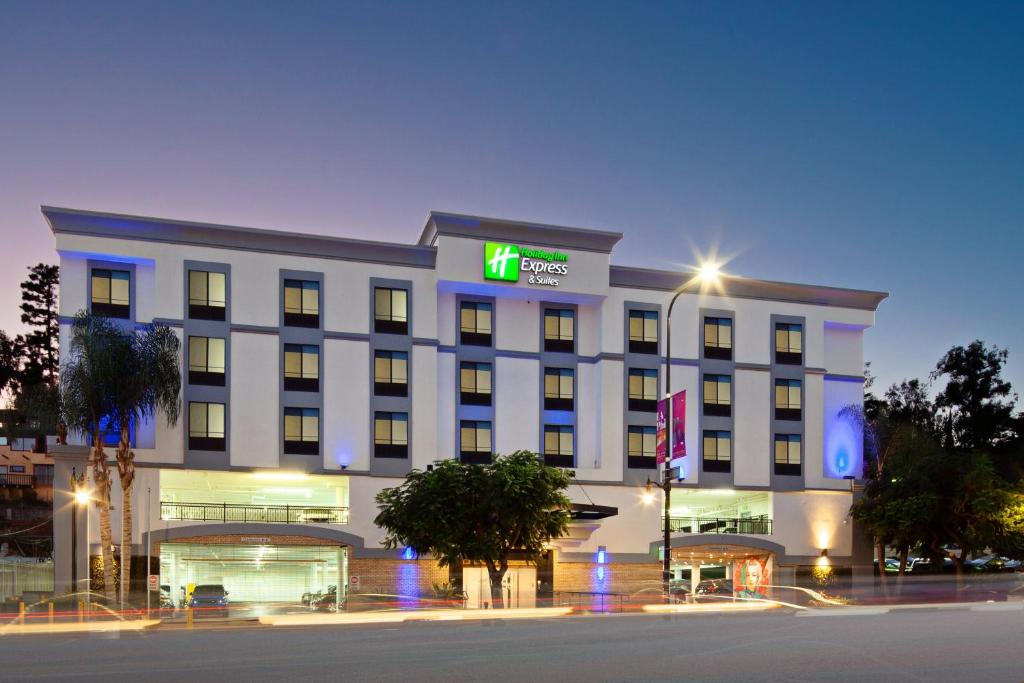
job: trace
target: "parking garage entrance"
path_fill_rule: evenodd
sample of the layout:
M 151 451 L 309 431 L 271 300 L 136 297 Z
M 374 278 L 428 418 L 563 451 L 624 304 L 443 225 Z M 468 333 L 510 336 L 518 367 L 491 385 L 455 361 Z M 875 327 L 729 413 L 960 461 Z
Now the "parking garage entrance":
M 221 539 L 234 542 L 197 542 L 195 538 L 184 542 L 164 542 L 160 544 L 160 583 L 166 599 L 172 600 L 175 606 L 183 606 L 196 585 L 223 585 L 231 605 L 278 603 L 282 605 L 307 605 L 311 596 L 340 591 L 343 600 L 347 583 L 347 548 L 341 545 L 283 544 L 272 537 L 242 537 Z

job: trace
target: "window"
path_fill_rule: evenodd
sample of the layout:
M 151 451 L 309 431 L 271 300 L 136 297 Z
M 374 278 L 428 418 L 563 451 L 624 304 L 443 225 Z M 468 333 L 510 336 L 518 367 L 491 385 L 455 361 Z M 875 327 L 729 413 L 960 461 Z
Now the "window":
M 703 413 L 707 416 L 731 416 L 731 377 L 727 375 L 705 374 L 703 381 Z
M 319 454 L 319 410 L 315 408 L 284 408 L 284 454 L 315 455 Z
M 225 339 L 199 336 L 190 336 L 188 340 L 188 382 L 194 385 L 225 386 Z
M 318 345 L 284 344 L 284 389 L 291 391 L 302 391 L 315 392 L 319 391 L 319 360 L 320 350 Z
M 473 405 L 490 406 L 492 402 L 492 367 L 490 363 L 474 362 L 460 362 L 460 402 L 465 405 Z
M 129 319 L 131 314 L 130 307 L 130 271 L 93 268 L 91 275 L 91 312 L 96 315 L 122 319 Z
M 730 472 L 731 464 L 731 432 L 725 431 L 704 430 L 703 434 L 702 455 L 704 472 Z
M 486 464 L 491 462 L 492 456 L 491 433 L 491 422 L 485 421 L 476 421 L 462 420 L 460 424 L 460 458 L 462 462 L 473 464 Z
M 25 474 L 25 466 L 21 465 L 12 465 L 9 470 L 11 474 L 12 473 Z
M 287 326 L 313 328 L 320 328 L 319 304 L 320 284 L 316 281 L 309 281 L 286 279 L 284 283 L 284 324 Z
M 193 450 L 220 451 L 225 451 L 225 403 L 189 402 L 189 448 Z
M 194 270 L 189 270 L 189 294 L 188 309 L 190 318 L 217 321 L 224 321 L 226 308 L 226 277 L 225 273 Z
M 37 464 L 33 466 L 33 474 L 36 486 L 52 486 L 54 478 L 54 465 Z
M 460 305 L 460 343 L 465 345 L 484 346 L 488 347 L 492 345 L 492 307 L 491 303 L 463 301 Z
M 574 353 L 574 322 L 575 316 L 573 310 L 559 309 L 544 309 L 544 351 Z
M 629 426 L 627 436 L 627 467 L 642 469 L 656 469 L 656 430 L 654 426 Z
M 790 379 L 775 379 L 775 420 L 801 420 L 801 381 Z
M 408 458 L 408 413 L 378 412 L 374 413 L 374 456 L 382 458 Z
M 628 373 L 628 409 L 632 411 L 649 412 L 656 412 L 657 406 L 658 371 L 653 369 L 630 369 Z
M 572 411 L 574 407 L 574 370 L 567 368 L 544 368 L 544 410 Z
M 658 354 L 658 313 L 654 311 L 647 311 L 629 310 L 628 348 L 631 353 Z
M 375 293 L 374 332 L 404 335 L 408 334 L 407 290 L 377 287 Z
M 709 359 L 732 360 L 732 320 L 727 318 L 713 317 L 704 317 L 704 356 Z
M 775 434 L 774 470 L 776 475 L 800 476 L 801 472 L 801 435 L 793 435 Z
M 802 325 L 790 323 L 775 323 L 775 362 L 781 364 L 802 365 Z
M 408 396 L 408 356 L 406 352 L 377 350 L 375 354 L 374 363 L 374 394 L 380 396 Z
M 544 425 L 544 461 L 547 466 L 570 467 L 574 466 L 574 430 L 572 426 L 564 425 Z

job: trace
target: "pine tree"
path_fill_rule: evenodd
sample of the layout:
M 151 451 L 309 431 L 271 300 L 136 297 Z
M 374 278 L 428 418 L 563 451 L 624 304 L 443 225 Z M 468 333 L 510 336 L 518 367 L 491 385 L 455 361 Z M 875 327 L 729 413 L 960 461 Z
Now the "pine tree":
M 56 385 L 59 368 L 59 358 L 58 343 L 59 339 L 58 300 L 59 266 L 40 263 L 30 268 L 29 278 L 22 282 L 21 322 L 30 327 L 29 333 L 19 336 L 17 340 L 22 362 L 19 383 L 23 386 L 45 383 L 51 385 Z
M 15 340 L 11 339 L 5 332 L 0 331 L 0 394 L 11 385 L 12 385 L 17 375 L 18 369 L 18 359 L 16 348 Z

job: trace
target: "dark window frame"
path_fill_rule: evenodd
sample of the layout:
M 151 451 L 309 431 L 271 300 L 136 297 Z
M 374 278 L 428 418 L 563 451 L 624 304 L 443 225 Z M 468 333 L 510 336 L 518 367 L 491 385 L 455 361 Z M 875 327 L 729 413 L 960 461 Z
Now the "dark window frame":
M 703 430 L 702 433 L 701 453 L 703 470 L 707 472 L 714 472 L 727 473 L 731 472 L 733 440 L 731 430 Z M 722 439 L 725 434 L 729 444 L 729 452 L 727 458 L 721 458 L 718 449 L 718 442 Z M 707 441 L 710 438 L 715 441 L 715 457 L 711 458 L 708 457 Z
M 459 368 L 459 389 L 460 405 L 492 406 L 493 401 L 493 363 L 481 361 L 460 361 Z M 490 382 L 490 389 L 486 392 L 478 391 L 477 374 L 482 371 L 480 366 L 486 367 Z M 474 378 L 474 385 L 469 388 L 473 391 L 467 391 L 467 386 L 463 384 L 462 375 L 464 370 L 472 371 Z
M 188 335 L 186 342 L 188 358 L 187 366 L 188 380 L 189 385 L 208 386 L 226 386 L 227 339 L 220 337 L 212 337 L 205 335 Z M 224 342 L 224 353 L 225 365 L 221 367 L 219 372 L 210 369 L 209 358 L 209 343 L 212 338 Z M 207 361 L 206 365 L 193 368 L 192 339 L 206 339 L 206 353 Z M 203 366 L 206 369 L 198 369 Z
M 321 355 L 320 345 L 315 344 L 285 343 L 283 348 L 284 368 L 283 384 L 285 391 L 320 392 L 320 377 Z M 303 357 L 309 348 L 316 349 L 315 353 L 317 357 L 317 373 L 315 377 L 307 376 L 303 368 Z M 289 376 L 287 368 L 287 357 L 289 353 L 298 353 L 300 357 L 300 374 Z
M 804 327 L 803 323 L 781 322 L 776 322 L 774 326 L 774 334 L 772 342 L 774 351 L 775 362 L 778 364 L 789 365 L 803 365 L 803 350 L 805 346 Z M 794 351 L 789 340 L 794 331 L 799 332 L 800 346 L 800 351 Z M 787 345 L 785 349 L 780 349 L 778 343 L 778 333 L 784 330 L 787 334 Z
M 731 375 L 719 373 L 705 373 L 702 377 L 702 405 L 703 415 L 708 416 L 716 416 L 727 417 L 731 416 L 733 379 Z M 713 378 L 716 385 L 722 383 L 722 378 L 728 380 L 724 383 L 729 385 L 729 399 L 727 403 L 723 403 L 719 399 L 717 390 L 713 401 L 709 401 L 709 397 L 704 389 L 705 384 L 709 381 L 709 378 Z
M 460 449 L 460 461 L 469 464 L 489 464 L 493 458 L 493 423 L 488 420 L 460 420 L 459 427 Z M 486 425 L 490 437 L 490 442 L 489 446 L 485 451 L 478 448 L 467 449 L 465 441 L 463 437 L 463 431 L 469 429 L 474 430 L 474 439 L 478 439 L 478 434 L 482 425 Z
M 458 323 L 460 344 L 471 346 L 492 347 L 493 341 L 494 305 L 490 302 L 486 302 L 466 300 L 461 300 L 459 307 L 459 316 Z M 485 310 L 489 313 L 490 323 L 490 331 L 480 332 L 479 315 L 480 310 Z M 463 327 L 463 310 L 474 310 L 473 320 L 474 328 Z
M 631 469 L 657 469 L 656 451 L 657 447 L 656 440 L 656 427 L 648 425 L 627 425 L 627 467 Z M 641 451 L 638 453 L 632 450 L 630 444 L 630 435 L 638 433 L 641 437 Z M 653 449 L 649 455 L 643 450 L 644 437 L 648 435 L 653 436 L 655 441 Z
M 575 467 L 575 427 L 572 425 L 561 425 L 545 424 L 543 428 L 544 441 L 543 446 L 543 456 L 545 465 L 556 467 Z M 556 431 L 559 435 L 557 451 L 552 452 L 547 449 L 547 434 L 551 431 Z M 568 432 L 572 437 L 572 441 L 571 452 L 567 454 L 562 451 L 561 444 L 561 436 Z
M 322 291 L 320 280 L 306 280 L 295 278 L 284 278 L 282 292 L 282 307 L 284 315 L 284 325 L 291 327 L 310 328 L 315 329 L 320 327 L 320 314 L 322 307 Z M 315 289 L 317 293 L 317 309 L 315 313 L 308 312 L 303 303 L 305 298 L 301 293 L 307 289 Z M 289 311 L 286 304 L 287 292 L 289 288 L 300 290 L 300 309 Z M 315 285 L 308 288 L 307 285 Z
M 222 452 L 226 450 L 226 440 L 228 415 L 227 404 L 215 401 L 188 401 L 188 444 L 190 450 Z M 207 427 L 205 435 L 193 435 L 192 416 L 192 408 L 193 404 L 205 405 L 207 414 Z M 223 406 L 223 423 L 224 432 L 220 433 L 220 436 L 216 436 L 217 432 L 213 432 L 214 436 L 210 436 L 209 423 L 209 408 L 213 405 Z
M 282 414 L 282 421 L 284 437 L 283 442 L 283 450 L 284 454 L 303 455 L 320 455 L 320 409 L 311 407 L 284 407 Z M 296 416 L 300 418 L 300 436 L 299 440 L 289 439 L 285 426 L 289 416 Z M 315 414 L 317 425 L 315 440 L 307 439 L 304 431 L 306 412 Z
M 777 433 L 774 435 L 772 456 L 773 457 L 774 473 L 779 476 L 802 476 L 803 454 L 803 440 L 802 435 L 796 434 L 785 434 Z M 778 445 L 781 441 L 787 443 L 787 453 L 786 462 L 779 462 L 777 454 Z M 798 443 L 798 462 L 792 464 L 789 454 L 791 450 L 788 444 Z
M 374 289 L 374 332 L 382 334 L 389 334 L 405 336 L 409 335 L 409 319 L 410 289 L 405 287 L 376 285 Z M 390 313 L 382 313 L 377 310 L 377 297 L 380 292 L 388 292 Z M 404 315 L 396 316 L 394 312 L 395 304 L 394 296 L 396 292 L 404 292 Z
M 703 319 L 702 334 L 704 357 L 708 359 L 725 360 L 732 360 L 733 342 L 734 338 L 733 319 L 725 317 L 710 315 L 706 315 Z M 727 345 L 721 341 L 721 327 L 727 327 L 730 331 Z M 710 342 L 708 338 L 708 325 L 714 326 L 716 330 L 716 339 Z
M 132 278 L 132 271 L 109 267 L 94 266 L 90 268 L 90 312 L 94 315 L 116 319 L 131 319 L 131 303 L 133 295 Z M 122 303 L 119 299 L 115 302 L 112 291 L 114 279 L 120 280 L 126 279 L 128 283 L 128 300 Z M 106 300 L 101 299 L 97 300 L 96 291 L 92 281 L 98 278 L 108 280 L 107 290 L 108 294 Z M 126 278 L 114 277 L 115 273 L 127 275 Z
M 660 330 L 659 323 L 659 312 L 655 310 L 630 309 L 627 318 L 627 331 L 628 349 L 630 353 L 647 354 L 657 355 L 658 351 L 659 334 Z M 642 326 L 644 330 L 639 337 L 635 337 L 632 332 L 632 319 L 639 319 L 645 322 Z M 646 321 L 651 319 L 655 320 L 655 332 L 653 340 L 646 336 Z
M 404 397 L 408 396 L 409 378 L 409 353 L 405 351 L 374 349 L 374 395 L 379 396 Z M 394 382 L 394 363 L 396 355 L 402 356 L 405 362 L 406 372 L 405 382 Z M 377 376 L 377 359 L 388 357 L 389 377 Z
M 627 371 L 627 404 L 628 410 L 636 412 L 656 413 L 657 409 L 659 376 L 658 370 L 649 368 L 629 368 Z M 646 396 L 646 393 L 636 396 L 631 393 L 631 379 L 635 376 L 639 376 L 643 378 L 642 385 L 647 385 L 646 379 L 654 378 L 654 393 L 653 397 Z
M 544 410 L 562 411 L 571 412 L 575 409 L 576 375 L 574 368 L 556 367 L 545 367 L 542 390 L 544 403 Z M 557 395 L 549 395 L 547 389 L 547 376 L 555 376 L 559 378 Z M 566 376 L 570 377 L 571 395 L 565 396 L 562 392 L 562 378 Z
M 542 331 L 544 351 L 562 353 L 575 353 L 576 343 L 576 310 L 569 308 L 544 307 L 543 311 L 542 324 Z M 559 318 L 558 335 L 550 338 L 547 331 L 547 320 L 549 316 Z M 563 337 L 561 319 L 570 318 L 572 322 L 570 338 Z
M 409 416 L 407 412 L 397 411 L 375 411 L 373 436 L 374 444 L 374 458 L 404 459 L 409 457 Z M 406 424 L 406 431 L 405 442 L 395 442 L 393 433 L 395 416 L 403 416 Z M 387 420 L 391 425 L 388 441 L 377 441 L 377 424 L 378 420 Z
M 187 272 L 188 282 L 188 314 L 190 319 L 214 321 L 226 321 L 228 276 L 225 272 L 188 268 Z M 225 300 L 218 305 L 212 303 L 209 294 L 210 289 L 209 280 L 209 275 L 219 275 L 224 278 Z M 206 275 L 206 287 L 207 295 L 205 302 L 199 299 L 193 300 L 191 293 L 191 282 L 193 273 Z

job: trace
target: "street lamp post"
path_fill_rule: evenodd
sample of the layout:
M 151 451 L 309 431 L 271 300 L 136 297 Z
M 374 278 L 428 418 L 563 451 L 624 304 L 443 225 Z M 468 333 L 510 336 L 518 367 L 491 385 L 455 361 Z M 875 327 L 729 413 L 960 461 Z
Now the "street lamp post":
M 78 592 L 77 563 L 77 510 L 80 503 L 80 496 L 85 493 L 84 485 L 85 473 L 77 474 L 73 467 L 71 477 L 71 490 L 72 494 L 71 513 L 71 542 L 72 546 L 71 557 L 71 581 L 72 593 Z

